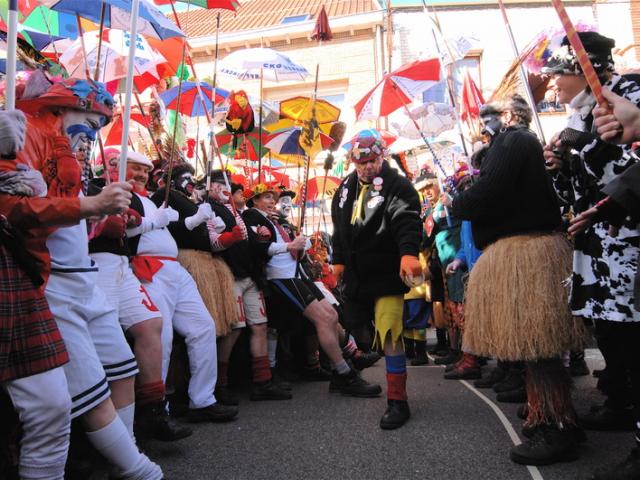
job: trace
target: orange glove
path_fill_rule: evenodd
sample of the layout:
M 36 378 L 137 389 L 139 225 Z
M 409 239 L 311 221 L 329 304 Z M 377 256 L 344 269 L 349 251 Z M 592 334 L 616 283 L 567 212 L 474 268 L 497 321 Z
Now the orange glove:
M 418 257 L 410 255 L 405 255 L 401 257 L 400 268 L 400 277 L 418 277 L 423 274 L 422 267 L 418 258 Z
M 333 273 L 337 280 L 339 282 L 342 277 L 344 272 L 345 266 L 342 264 L 334 264 L 333 266 L 332 264 Z

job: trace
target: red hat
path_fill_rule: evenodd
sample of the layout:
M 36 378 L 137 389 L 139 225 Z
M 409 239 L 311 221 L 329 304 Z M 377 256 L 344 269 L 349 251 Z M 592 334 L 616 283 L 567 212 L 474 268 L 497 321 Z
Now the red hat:
M 102 115 L 107 118 L 107 123 L 111 120 L 115 103 L 114 99 L 106 89 L 103 83 L 88 80 L 71 78 L 54 84 L 43 94 L 34 98 L 16 101 L 16 107 L 21 110 L 28 113 L 35 113 L 43 108 L 52 107 L 50 108 L 61 107 Z
M 386 145 L 384 141 L 372 136 L 362 136 L 358 135 L 355 139 L 352 140 L 352 146 L 348 153 L 348 158 L 355 163 L 363 163 L 379 157 L 384 157 L 386 150 Z

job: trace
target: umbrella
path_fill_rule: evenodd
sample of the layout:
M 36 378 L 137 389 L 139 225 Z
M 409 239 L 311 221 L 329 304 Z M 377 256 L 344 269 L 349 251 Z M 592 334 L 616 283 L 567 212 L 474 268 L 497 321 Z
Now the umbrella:
M 327 14 L 324 6 L 322 6 L 321 10 L 318 15 L 316 22 L 311 38 L 320 42 L 324 41 L 328 41 L 332 40 L 333 36 L 331 31 Z
M 440 81 L 440 61 L 436 58 L 415 61 L 405 65 L 383 77 L 381 81 L 355 105 L 357 120 L 370 119 L 376 119 L 381 116 L 385 116 L 410 103 L 420 94 Z
M 205 109 L 209 112 L 212 108 L 212 102 L 213 88 L 208 84 L 202 81 L 199 85 L 202 92 L 205 98 L 205 104 L 203 109 L 202 97 L 199 94 L 196 82 L 183 82 L 180 98 L 180 106 L 177 105 L 179 87 L 174 87 L 160 94 L 160 97 L 164 103 L 167 109 L 177 110 L 181 113 L 191 117 L 201 116 L 205 116 Z M 216 105 L 224 101 L 230 95 L 227 91 L 217 88 L 215 100 Z
M 155 5 L 169 5 L 174 2 L 188 3 L 192 6 L 194 6 L 206 9 L 217 9 L 217 8 L 230 10 L 235 12 L 239 6 L 238 2 L 231 0 L 154 0 Z
M 272 81 L 295 80 L 303 80 L 310 75 L 305 67 L 294 62 L 287 56 L 274 50 L 267 48 L 250 48 L 236 51 L 230 54 L 220 61 L 219 70 L 220 72 L 241 80 L 253 79 L 257 80 L 261 78 Z
M 73 14 L 55 11 L 43 5 L 39 5 L 30 13 L 26 19 L 22 22 L 23 26 L 44 33 L 69 39 L 74 39 L 78 37 L 78 26 L 77 17 Z M 99 29 L 92 21 L 81 19 L 81 26 L 84 32 L 90 31 Z
M 318 176 L 309 179 L 306 185 L 307 189 L 306 201 L 314 201 L 332 198 L 335 192 L 341 183 L 341 179 L 331 176 Z
M 450 104 L 430 102 L 410 110 L 410 116 L 405 115 L 405 121 L 399 124 L 397 123 L 392 124 L 400 136 L 412 139 L 420 139 L 423 134 L 429 137 L 435 137 L 441 133 L 450 130 L 454 128 L 456 124 L 455 112 Z
M 312 98 L 302 96 L 298 96 L 280 102 L 280 113 L 281 117 L 288 118 L 299 122 L 303 121 L 307 109 Z M 315 119 L 320 124 L 338 121 L 340 116 L 340 109 L 325 100 L 315 99 Z
M 300 137 L 303 133 L 303 129 L 300 127 L 294 127 L 289 129 L 275 132 L 268 136 L 265 146 L 273 152 L 277 154 L 298 155 L 306 155 L 300 144 Z M 322 149 L 327 148 L 333 143 L 333 139 L 329 136 L 321 132 L 319 134 Z
M 103 0 L 99 3 L 85 0 L 40 0 L 40 3 L 56 11 L 76 15 L 96 23 L 101 23 L 101 8 L 97 8 L 103 3 L 106 4 L 104 20 L 105 27 L 130 31 L 130 24 L 132 4 L 132 0 Z M 145 0 L 139 0 L 139 6 L 137 26 L 137 33 L 148 36 L 162 39 L 186 35 L 172 22 L 167 18 L 152 4 Z
M 268 152 L 264 146 L 267 138 L 267 134 L 264 130 L 260 136 L 257 129 L 247 134 L 236 135 L 231 133 L 225 129 L 215 135 L 221 153 L 230 158 L 244 159 L 256 161 Z M 234 146 L 234 140 L 237 136 L 239 142 L 236 148 Z M 261 155 L 257 154 L 260 149 Z
M 481 91 L 472 79 L 468 69 L 465 69 L 461 99 L 461 109 L 460 113 L 462 120 L 468 121 L 471 119 L 478 119 L 480 108 L 485 102 Z
M 100 133 L 103 139 L 103 145 L 119 145 L 121 141 L 123 126 L 122 112 L 115 114 L 113 120 L 108 125 L 101 129 Z M 135 108 L 132 108 L 130 119 L 135 122 L 146 128 L 149 126 L 149 118 Z
M 130 33 L 120 30 L 105 29 L 101 38 L 97 32 L 84 33 L 83 38 L 78 38 L 60 57 L 60 62 L 66 69 L 70 77 L 83 77 L 87 70 L 92 77 L 98 64 L 99 72 L 98 80 L 104 83 L 125 78 L 127 75 L 129 48 L 131 37 Z M 133 60 L 134 78 L 140 77 L 149 72 L 155 79 L 155 83 L 159 82 L 155 68 L 159 63 L 163 63 L 165 59 L 159 53 L 155 52 L 142 36 L 138 35 L 136 39 L 135 55 Z
M 351 149 L 354 141 L 357 137 L 374 137 L 385 142 L 386 146 L 388 147 L 396 141 L 397 136 L 390 132 L 386 130 L 381 130 L 370 128 L 371 129 L 366 129 L 359 132 L 350 140 L 341 147 L 347 151 Z

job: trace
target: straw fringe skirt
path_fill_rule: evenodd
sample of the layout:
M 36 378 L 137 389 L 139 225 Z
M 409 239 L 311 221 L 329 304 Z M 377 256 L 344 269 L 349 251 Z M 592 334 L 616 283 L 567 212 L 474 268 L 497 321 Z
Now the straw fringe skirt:
M 193 277 L 204 303 L 215 322 L 217 336 L 222 337 L 231 332 L 233 325 L 238 322 L 238 316 L 235 291 L 234 290 L 234 276 L 225 262 L 221 259 L 213 256 L 208 252 L 189 249 L 180 249 L 178 256 L 178 261 Z
M 572 317 L 568 304 L 568 292 L 563 282 L 571 275 L 572 250 L 563 235 L 523 235 L 502 239 L 489 246 L 483 253 L 471 272 L 466 292 L 464 350 L 483 356 L 493 356 L 500 360 L 530 360 L 553 358 L 565 351 L 581 347 L 584 336 L 584 327 L 582 322 Z

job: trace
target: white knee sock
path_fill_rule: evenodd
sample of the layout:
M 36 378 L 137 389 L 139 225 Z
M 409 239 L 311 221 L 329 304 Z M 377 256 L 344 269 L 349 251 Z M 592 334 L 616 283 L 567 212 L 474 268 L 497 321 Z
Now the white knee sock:
M 268 353 L 270 368 L 274 368 L 276 366 L 276 362 L 277 340 L 278 340 L 277 333 L 276 329 L 268 329 L 267 333 Z
M 116 417 L 111 423 L 99 430 L 86 433 L 88 438 L 97 450 L 114 466 L 118 469 L 122 478 L 134 480 L 161 480 L 164 476 L 159 466 L 149 460 L 145 455 L 140 453 L 137 447 L 120 418 Z
M 124 424 L 126 428 L 131 437 L 135 443 L 135 438 L 133 428 L 134 424 L 135 408 L 135 403 L 133 403 L 124 407 L 117 409 L 117 414 Z

